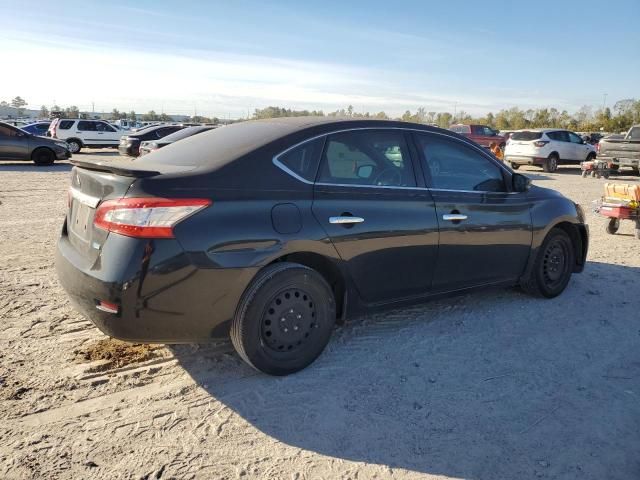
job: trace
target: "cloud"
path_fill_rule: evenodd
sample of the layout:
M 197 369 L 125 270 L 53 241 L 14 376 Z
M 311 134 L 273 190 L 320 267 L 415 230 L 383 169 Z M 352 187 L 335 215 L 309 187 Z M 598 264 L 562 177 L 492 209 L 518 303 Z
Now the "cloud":
M 331 63 L 293 60 L 274 57 L 235 54 L 201 50 L 180 50 L 152 52 L 148 49 L 124 48 L 52 36 L 40 37 L 5 31 L 0 59 L 1 65 L 20 65 L 19 74 L 3 77 L 3 91 L 10 95 L 22 95 L 33 106 L 55 102 L 62 106 L 75 105 L 88 110 L 94 101 L 98 110 L 122 109 L 143 112 L 152 109 L 169 113 L 190 114 L 196 109 L 199 114 L 214 116 L 243 116 L 254 109 L 272 105 L 330 111 L 352 104 L 359 111 L 384 111 L 392 115 L 399 115 L 406 110 L 423 106 L 437 111 L 452 110 L 456 102 L 458 109 L 473 113 L 484 112 L 506 102 L 503 95 L 483 96 L 470 93 L 458 94 L 437 94 L 427 85 L 433 80 L 425 76 L 382 68 L 356 67 Z M 523 99 L 514 93 L 513 99 L 522 104 Z

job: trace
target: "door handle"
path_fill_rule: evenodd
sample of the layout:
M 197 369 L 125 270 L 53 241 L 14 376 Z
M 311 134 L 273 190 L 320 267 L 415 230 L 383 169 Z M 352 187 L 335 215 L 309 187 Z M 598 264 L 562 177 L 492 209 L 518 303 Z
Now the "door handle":
M 460 221 L 468 219 L 467 215 L 461 214 L 445 214 L 442 216 L 443 220 L 450 221 Z
M 360 217 L 350 216 L 331 216 L 333 217 L 329 217 L 329 223 L 334 224 L 355 224 L 364 222 L 364 218 Z

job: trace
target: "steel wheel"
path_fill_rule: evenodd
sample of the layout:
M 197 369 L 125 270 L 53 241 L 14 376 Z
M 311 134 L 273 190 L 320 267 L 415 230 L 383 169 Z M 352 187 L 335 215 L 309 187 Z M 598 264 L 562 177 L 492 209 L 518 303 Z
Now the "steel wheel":
M 562 284 L 569 270 L 569 266 L 567 261 L 569 257 L 569 253 L 565 242 L 559 239 L 555 239 L 548 243 L 544 252 L 542 267 L 542 273 L 545 285 L 549 290 L 554 290 Z
M 261 332 L 262 340 L 267 347 L 276 352 L 293 352 L 304 347 L 318 326 L 315 322 L 316 313 L 313 300 L 310 294 L 301 288 L 292 288 L 279 293 L 272 299 L 263 315 L 261 323 Z

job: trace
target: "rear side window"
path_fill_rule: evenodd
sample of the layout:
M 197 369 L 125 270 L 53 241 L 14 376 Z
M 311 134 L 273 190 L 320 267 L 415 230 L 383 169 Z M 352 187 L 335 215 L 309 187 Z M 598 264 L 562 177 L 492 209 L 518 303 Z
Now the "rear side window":
M 77 127 L 79 131 L 95 131 L 97 130 L 96 126 L 96 122 L 83 121 L 79 121 L 78 123 L 78 127 Z
M 496 164 L 473 149 L 455 141 L 443 139 L 428 135 L 418 135 L 418 143 L 426 164 L 426 169 L 430 174 L 431 179 L 430 184 L 431 188 L 442 190 L 491 192 L 507 192 L 501 168 Z
M 569 137 L 567 133 L 568 132 L 561 131 L 557 131 L 555 132 L 551 132 L 547 133 L 547 136 L 553 140 L 557 141 L 568 142 L 570 141 Z
M 529 141 L 536 140 L 541 138 L 542 134 L 541 132 L 525 131 L 517 132 L 512 133 L 510 138 L 513 140 L 522 141 Z
M 368 130 L 334 134 L 327 137 L 319 175 L 319 182 L 333 184 L 349 184 L 358 185 L 411 187 L 417 185 L 403 131 Z
M 313 182 L 315 178 L 318 167 L 319 160 L 322 153 L 322 148 L 324 144 L 324 138 L 321 137 L 293 148 L 278 156 L 277 160 L 283 164 L 289 169 L 297 175 L 308 181 Z
M 0 125 L 0 136 L 5 137 L 13 137 L 17 136 L 18 130 L 12 128 L 6 125 Z
M 59 122 L 58 127 L 60 129 L 65 130 L 69 129 L 73 126 L 74 122 L 73 120 L 63 120 Z

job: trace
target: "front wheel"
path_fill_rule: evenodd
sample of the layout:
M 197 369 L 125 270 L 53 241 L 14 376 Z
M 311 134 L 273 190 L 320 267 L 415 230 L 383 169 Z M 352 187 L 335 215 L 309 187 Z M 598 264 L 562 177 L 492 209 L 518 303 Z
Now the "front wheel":
M 514 163 L 510 163 L 511 168 L 514 170 L 518 170 L 520 166 L 519 164 Z
M 537 296 L 552 298 L 557 296 L 564 291 L 570 279 L 575 263 L 575 254 L 572 242 L 567 233 L 559 228 L 553 228 L 549 233 L 538 250 L 534 264 L 531 270 L 521 281 L 521 286 L 525 292 Z
M 259 273 L 244 293 L 232 322 L 230 334 L 232 342 L 237 352 L 249 365 L 262 372 L 273 375 L 287 375 L 301 370 L 313 362 L 322 353 L 328 342 L 336 319 L 335 302 L 333 292 L 325 280 L 318 272 L 302 265 L 286 262 L 269 265 Z
M 53 164 L 55 160 L 55 153 L 47 148 L 39 148 L 33 152 L 32 156 L 32 160 L 36 165 L 40 166 L 44 166 Z

